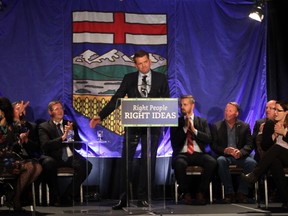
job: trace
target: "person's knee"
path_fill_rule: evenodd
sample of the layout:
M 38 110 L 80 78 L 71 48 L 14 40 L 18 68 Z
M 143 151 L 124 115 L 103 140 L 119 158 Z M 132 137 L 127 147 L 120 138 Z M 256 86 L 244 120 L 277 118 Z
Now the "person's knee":
M 56 170 L 57 168 L 57 163 L 55 159 L 51 157 L 47 157 L 43 159 L 41 163 L 43 170 Z
M 173 166 L 175 170 L 180 170 L 184 169 L 184 171 L 187 167 L 188 166 L 186 161 L 184 159 L 180 158 L 176 158 L 173 162 Z
M 213 161 L 212 159 L 210 160 L 209 161 L 209 166 L 212 167 L 210 168 L 214 170 L 215 168 L 216 170 L 218 163 L 217 165 L 217 161 L 213 158 Z
M 219 156 L 217 159 L 217 163 L 219 167 L 222 167 L 227 165 L 227 161 L 225 157 L 223 156 Z

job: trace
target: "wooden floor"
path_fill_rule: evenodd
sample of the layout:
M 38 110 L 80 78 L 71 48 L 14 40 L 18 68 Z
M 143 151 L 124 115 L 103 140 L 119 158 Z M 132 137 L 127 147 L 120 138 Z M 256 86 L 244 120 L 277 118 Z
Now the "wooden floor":
M 266 215 L 264 216 L 277 215 L 288 215 L 288 212 L 283 211 L 280 207 L 281 203 L 270 203 L 268 209 L 262 208 L 258 208 L 256 204 L 208 204 L 204 206 L 199 206 L 179 204 L 175 205 L 174 201 L 152 201 L 150 208 L 139 208 L 133 205 L 133 202 L 129 209 L 119 210 L 116 211 L 111 209 L 111 206 L 117 202 L 114 200 L 104 200 L 97 202 L 90 202 L 83 205 L 75 205 L 71 207 L 48 207 L 36 206 L 36 211 L 33 212 L 30 206 L 25 207 L 26 212 L 16 213 L 4 206 L 0 207 L 0 216 L 13 216 L 17 215 L 26 216 L 51 216 L 64 216 L 73 215 L 77 216 L 94 215 L 109 215 L 113 216 L 130 215 L 159 215 L 166 216 L 164 215 L 186 216 L 190 215 L 209 216 L 240 216 L 259 216 Z

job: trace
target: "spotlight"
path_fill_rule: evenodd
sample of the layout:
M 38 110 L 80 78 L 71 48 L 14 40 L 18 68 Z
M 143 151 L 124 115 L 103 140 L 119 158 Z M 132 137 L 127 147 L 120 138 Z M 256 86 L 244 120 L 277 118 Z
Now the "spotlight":
M 254 6 L 253 5 L 253 9 L 252 11 L 249 15 L 250 18 L 255 20 L 259 22 L 261 22 L 263 20 L 264 16 L 264 12 L 263 10 L 264 6 L 264 2 L 261 0 L 260 1 L 258 0 Z

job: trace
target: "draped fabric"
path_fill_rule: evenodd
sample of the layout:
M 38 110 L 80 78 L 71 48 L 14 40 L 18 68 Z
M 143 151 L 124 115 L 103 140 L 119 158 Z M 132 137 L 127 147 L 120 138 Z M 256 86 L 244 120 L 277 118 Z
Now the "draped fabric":
M 92 43 L 73 45 L 72 30 L 73 12 L 78 11 L 137 14 L 159 14 L 167 16 L 167 43 L 162 45 L 144 44 L 130 45 L 118 41 L 118 44 L 104 43 L 94 44 L 100 56 L 114 48 L 130 56 L 138 49 L 145 49 L 152 53 L 156 53 L 167 60 L 168 69 L 167 73 L 169 82 L 171 97 L 176 98 L 183 94 L 192 94 L 196 100 L 196 114 L 206 118 L 211 123 L 223 118 L 223 111 L 226 104 L 231 101 L 237 101 L 241 107 L 241 119 L 253 126 L 256 119 L 264 116 L 267 97 L 266 88 L 266 21 L 259 23 L 247 18 L 252 6 L 252 1 L 220 0 L 147 0 L 143 1 L 131 0 L 80 0 L 3 0 L 5 7 L 0 13 L 0 95 L 8 97 L 12 101 L 21 100 L 30 101 L 29 118 L 34 121 L 40 122 L 48 119 L 47 106 L 49 101 L 58 99 L 64 104 L 66 116 L 79 124 L 81 139 L 89 141 L 97 140 L 96 131 L 100 129 L 104 131 L 104 138 L 107 142 L 99 146 L 98 150 L 92 151 L 91 156 L 114 157 L 120 157 L 123 135 L 119 135 L 101 126 L 94 129 L 89 128 L 89 116 L 85 116 L 74 109 L 73 104 L 73 58 L 80 55 L 90 47 Z M 171 148 L 167 128 L 162 137 L 158 152 L 159 156 L 171 156 Z M 93 107 L 87 106 L 85 108 L 93 111 Z
M 288 40 L 287 42 L 288 34 L 288 27 L 286 15 L 286 11 L 288 10 L 288 1 L 268 1 L 267 3 L 269 7 L 268 13 L 267 36 L 267 97 L 270 99 L 274 99 L 278 100 L 283 99 L 288 99 L 288 84 L 287 86 L 288 78 L 288 56 L 287 52 L 288 48 Z

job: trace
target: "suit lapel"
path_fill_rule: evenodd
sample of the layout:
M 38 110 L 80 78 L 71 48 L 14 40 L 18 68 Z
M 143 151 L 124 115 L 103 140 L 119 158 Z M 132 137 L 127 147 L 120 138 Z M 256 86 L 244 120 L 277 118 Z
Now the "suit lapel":
M 157 85 L 157 81 L 155 77 L 155 73 L 151 70 L 151 86 L 149 94 L 148 92 L 148 97 L 154 92 Z
M 52 120 L 49 120 L 49 126 L 50 126 L 52 130 L 50 131 L 53 131 L 53 137 L 59 137 L 59 136 L 58 132 L 57 127 Z

